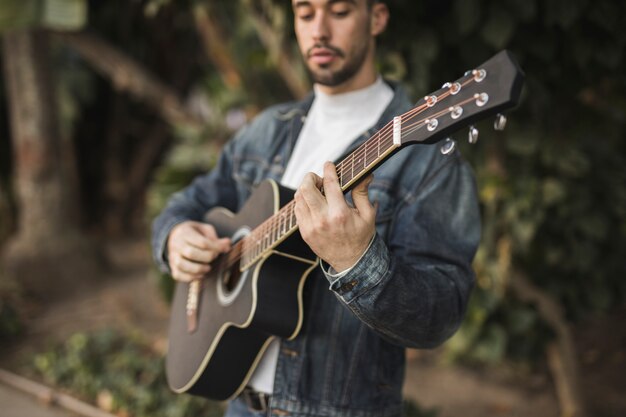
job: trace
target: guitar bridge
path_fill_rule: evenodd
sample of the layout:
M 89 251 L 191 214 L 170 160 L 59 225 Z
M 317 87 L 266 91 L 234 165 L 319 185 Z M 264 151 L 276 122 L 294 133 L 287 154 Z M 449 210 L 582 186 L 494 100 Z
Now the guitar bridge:
M 195 332 L 197 328 L 198 314 L 199 297 L 201 290 L 201 280 L 195 280 L 190 282 L 187 297 L 186 309 L 187 325 L 187 331 L 191 333 Z

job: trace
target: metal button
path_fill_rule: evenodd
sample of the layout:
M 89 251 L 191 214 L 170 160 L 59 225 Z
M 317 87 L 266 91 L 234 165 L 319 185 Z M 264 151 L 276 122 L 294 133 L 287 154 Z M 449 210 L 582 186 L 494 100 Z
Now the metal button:
M 340 287 L 340 291 L 343 293 L 347 292 L 351 290 L 356 286 L 357 282 L 356 280 L 352 280 L 352 281 L 345 283 Z

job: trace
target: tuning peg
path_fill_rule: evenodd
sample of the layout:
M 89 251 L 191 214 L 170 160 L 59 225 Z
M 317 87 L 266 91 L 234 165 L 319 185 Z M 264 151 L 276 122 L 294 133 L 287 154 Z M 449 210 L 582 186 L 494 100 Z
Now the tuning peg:
M 507 122 L 507 117 L 502 114 L 498 114 L 494 122 L 494 129 L 498 131 L 502 131 L 505 127 Z
M 476 143 L 478 139 L 479 133 L 478 129 L 473 126 L 470 126 L 468 134 L 468 140 L 470 144 L 474 144 Z
M 444 140 L 443 144 L 440 149 L 441 153 L 444 155 L 448 155 L 452 153 L 456 147 L 456 141 L 455 141 L 449 137 Z

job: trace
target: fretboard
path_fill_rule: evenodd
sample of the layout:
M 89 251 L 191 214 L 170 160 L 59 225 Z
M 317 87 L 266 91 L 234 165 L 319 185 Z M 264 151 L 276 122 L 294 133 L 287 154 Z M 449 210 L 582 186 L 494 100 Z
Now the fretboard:
M 400 117 L 396 117 L 336 165 L 337 174 L 341 188 L 345 192 L 352 188 L 358 180 L 367 175 L 390 155 L 394 150 L 400 146 Z M 233 250 L 229 253 L 228 260 L 229 265 L 233 264 L 237 259 L 241 259 L 240 266 L 242 271 L 248 268 L 264 256 L 268 251 L 273 249 L 298 229 L 294 210 L 296 201 L 292 200 L 276 213 L 256 228 L 248 235 L 237 243 Z

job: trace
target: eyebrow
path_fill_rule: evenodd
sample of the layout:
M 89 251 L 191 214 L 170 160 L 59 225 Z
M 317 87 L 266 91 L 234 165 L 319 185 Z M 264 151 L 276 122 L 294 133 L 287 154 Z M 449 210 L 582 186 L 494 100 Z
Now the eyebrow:
M 309 6 L 311 6 L 311 2 L 307 0 L 296 0 L 293 5 L 294 8 Z M 328 0 L 327 4 L 330 5 L 337 3 L 349 3 L 353 5 L 356 5 L 356 0 Z

